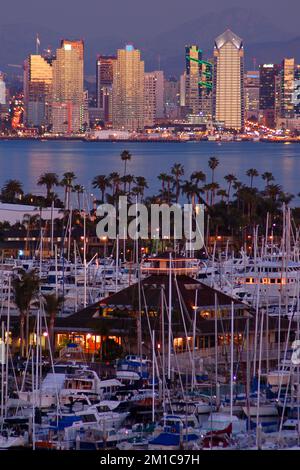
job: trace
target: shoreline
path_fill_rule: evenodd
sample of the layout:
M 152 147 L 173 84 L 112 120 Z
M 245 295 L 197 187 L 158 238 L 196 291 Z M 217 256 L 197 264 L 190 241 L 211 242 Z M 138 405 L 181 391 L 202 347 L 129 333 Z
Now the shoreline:
M 12 136 L 0 136 L 0 142 L 11 141 L 36 141 L 40 142 L 63 141 L 72 141 L 70 142 L 79 141 L 89 143 L 142 143 L 177 143 L 179 144 L 208 142 L 220 144 L 225 143 L 247 143 L 251 142 L 255 143 L 294 144 L 300 144 L 300 139 L 288 139 L 274 140 L 263 138 L 256 140 L 250 138 L 240 139 L 218 139 L 214 140 L 208 139 L 190 139 L 186 140 L 182 139 L 89 139 L 85 137 L 77 136 L 41 137 L 31 136 L 24 137 Z

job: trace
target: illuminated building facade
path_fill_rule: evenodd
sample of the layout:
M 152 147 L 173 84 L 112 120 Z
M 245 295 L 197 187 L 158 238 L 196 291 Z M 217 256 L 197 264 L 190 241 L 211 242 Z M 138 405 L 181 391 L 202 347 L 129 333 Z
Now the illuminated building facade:
M 202 52 L 197 46 L 193 45 L 191 46 L 186 46 L 185 51 L 185 60 L 186 64 L 185 77 L 185 106 L 187 107 L 188 113 L 193 114 L 199 114 L 201 109 L 201 87 L 200 83 L 202 75 L 202 66 L 201 62 L 202 56 Z
M 112 96 L 113 80 L 114 68 L 116 61 L 116 56 L 106 56 L 100 55 L 97 60 L 96 67 L 96 82 L 97 108 L 102 111 L 103 120 L 106 122 L 112 122 Z
M 294 109 L 293 96 L 295 88 L 295 62 L 294 58 L 285 58 L 282 63 L 281 74 L 281 95 L 280 118 L 294 118 Z
M 162 71 L 155 71 L 153 72 L 145 73 L 144 98 L 145 108 L 144 112 L 145 126 L 153 126 L 156 119 L 160 119 L 164 117 L 164 76 Z
M 52 129 L 54 133 L 77 133 L 83 131 L 83 125 L 86 119 L 85 114 L 85 105 L 83 84 L 84 62 L 84 46 L 83 41 L 71 41 L 63 40 L 60 47 L 56 52 L 56 58 L 53 62 L 53 83 L 52 106 Z
M 4 75 L 0 72 L 0 106 L 6 104 L 6 87 L 4 79 Z
M 214 77 L 213 112 L 215 121 L 221 123 L 227 129 L 241 130 L 244 126 L 244 51 L 242 38 L 240 38 L 229 29 L 215 39 L 214 54 Z
M 212 85 L 211 87 L 212 79 L 212 68 L 209 63 L 203 60 L 202 52 L 197 45 L 190 46 L 186 46 L 185 51 L 185 61 L 186 65 L 185 70 L 185 94 L 183 102 L 186 109 L 186 113 L 196 116 L 202 115 L 200 116 L 211 118 L 211 109 Z
M 259 112 L 259 71 L 246 71 L 244 78 L 244 88 L 245 110 L 245 118 L 248 120 L 258 120 Z
M 128 131 L 140 130 L 144 128 L 144 86 L 145 80 L 144 63 L 141 59 L 140 51 L 135 49 L 132 45 L 128 45 L 123 49 L 118 50 L 116 64 L 114 69 L 113 92 L 113 128 Z
M 180 83 L 174 76 L 164 80 L 164 107 L 165 117 L 169 119 L 177 119 L 179 116 L 179 105 L 182 98 L 180 94 Z
M 298 64 L 295 69 L 294 84 L 293 100 L 294 110 L 295 117 L 300 117 L 300 67 Z
M 259 119 L 260 123 L 270 128 L 274 128 L 278 112 L 278 108 L 280 103 L 280 85 L 279 87 L 280 79 L 279 73 L 280 67 L 275 64 L 262 64 L 259 68 L 260 75 L 259 88 Z
M 33 127 L 48 126 L 50 122 L 50 108 L 52 89 L 53 75 L 51 62 L 40 55 L 31 55 L 24 61 L 24 111 L 25 123 L 27 127 Z

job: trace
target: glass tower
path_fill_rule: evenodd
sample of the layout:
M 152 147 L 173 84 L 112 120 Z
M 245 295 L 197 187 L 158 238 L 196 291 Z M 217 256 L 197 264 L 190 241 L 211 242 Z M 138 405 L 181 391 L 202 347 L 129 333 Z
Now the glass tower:
M 214 117 L 217 122 L 222 124 L 225 128 L 239 130 L 244 127 L 244 51 L 242 38 L 240 38 L 229 29 L 215 39 L 214 54 L 214 85 L 213 108 Z

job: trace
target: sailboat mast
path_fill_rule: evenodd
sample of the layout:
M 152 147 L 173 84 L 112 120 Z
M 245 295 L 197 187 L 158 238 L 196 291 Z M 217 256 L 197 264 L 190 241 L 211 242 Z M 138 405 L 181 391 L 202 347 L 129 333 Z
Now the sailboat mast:
M 234 350 L 233 346 L 234 344 L 234 303 L 232 300 L 231 305 L 231 352 L 230 357 L 231 355 L 230 374 L 230 415 L 232 419 L 233 413 L 233 368 L 234 356 L 233 358 Z
M 172 255 L 170 251 L 169 256 L 169 303 L 168 308 L 169 312 L 168 335 L 168 378 L 170 381 L 171 377 L 171 354 L 172 334 L 172 271 L 171 269 Z
M 153 330 L 152 333 L 152 421 L 154 424 L 155 420 L 155 330 Z

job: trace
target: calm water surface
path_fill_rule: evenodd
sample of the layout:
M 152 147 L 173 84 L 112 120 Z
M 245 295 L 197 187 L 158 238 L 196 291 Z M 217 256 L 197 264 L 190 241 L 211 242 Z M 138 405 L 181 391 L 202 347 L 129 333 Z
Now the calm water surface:
M 22 180 L 26 192 L 34 192 L 43 193 L 43 188 L 37 187 L 36 183 L 40 174 L 47 171 L 53 171 L 61 175 L 67 171 L 73 171 L 77 176 L 77 182 L 83 185 L 91 191 L 91 181 L 96 174 L 108 174 L 114 171 L 123 172 L 123 164 L 120 159 L 120 154 L 125 148 L 132 153 L 132 159 L 128 164 L 128 172 L 137 176 L 141 175 L 147 178 L 151 193 L 156 192 L 160 187 L 160 183 L 157 179 L 157 175 L 162 172 L 169 172 L 172 165 L 176 162 L 183 163 L 187 179 L 194 170 L 201 170 L 205 172 L 210 180 L 210 172 L 207 161 L 211 156 L 215 156 L 219 159 L 220 163 L 216 171 L 216 180 L 226 188 L 223 176 L 229 173 L 233 173 L 241 180 L 245 182 L 249 181 L 245 174 L 249 168 L 256 168 L 260 174 L 268 170 L 274 174 L 277 184 L 281 185 L 285 190 L 296 195 L 300 192 L 300 144 L 283 144 L 240 142 L 223 143 L 219 144 L 214 142 L 168 143 L 114 143 L 106 142 L 92 143 L 77 141 L 0 141 L 0 186 L 9 178 Z M 254 180 L 258 186 L 262 187 L 261 177 Z M 300 202 L 300 198 L 296 197 L 294 203 Z

